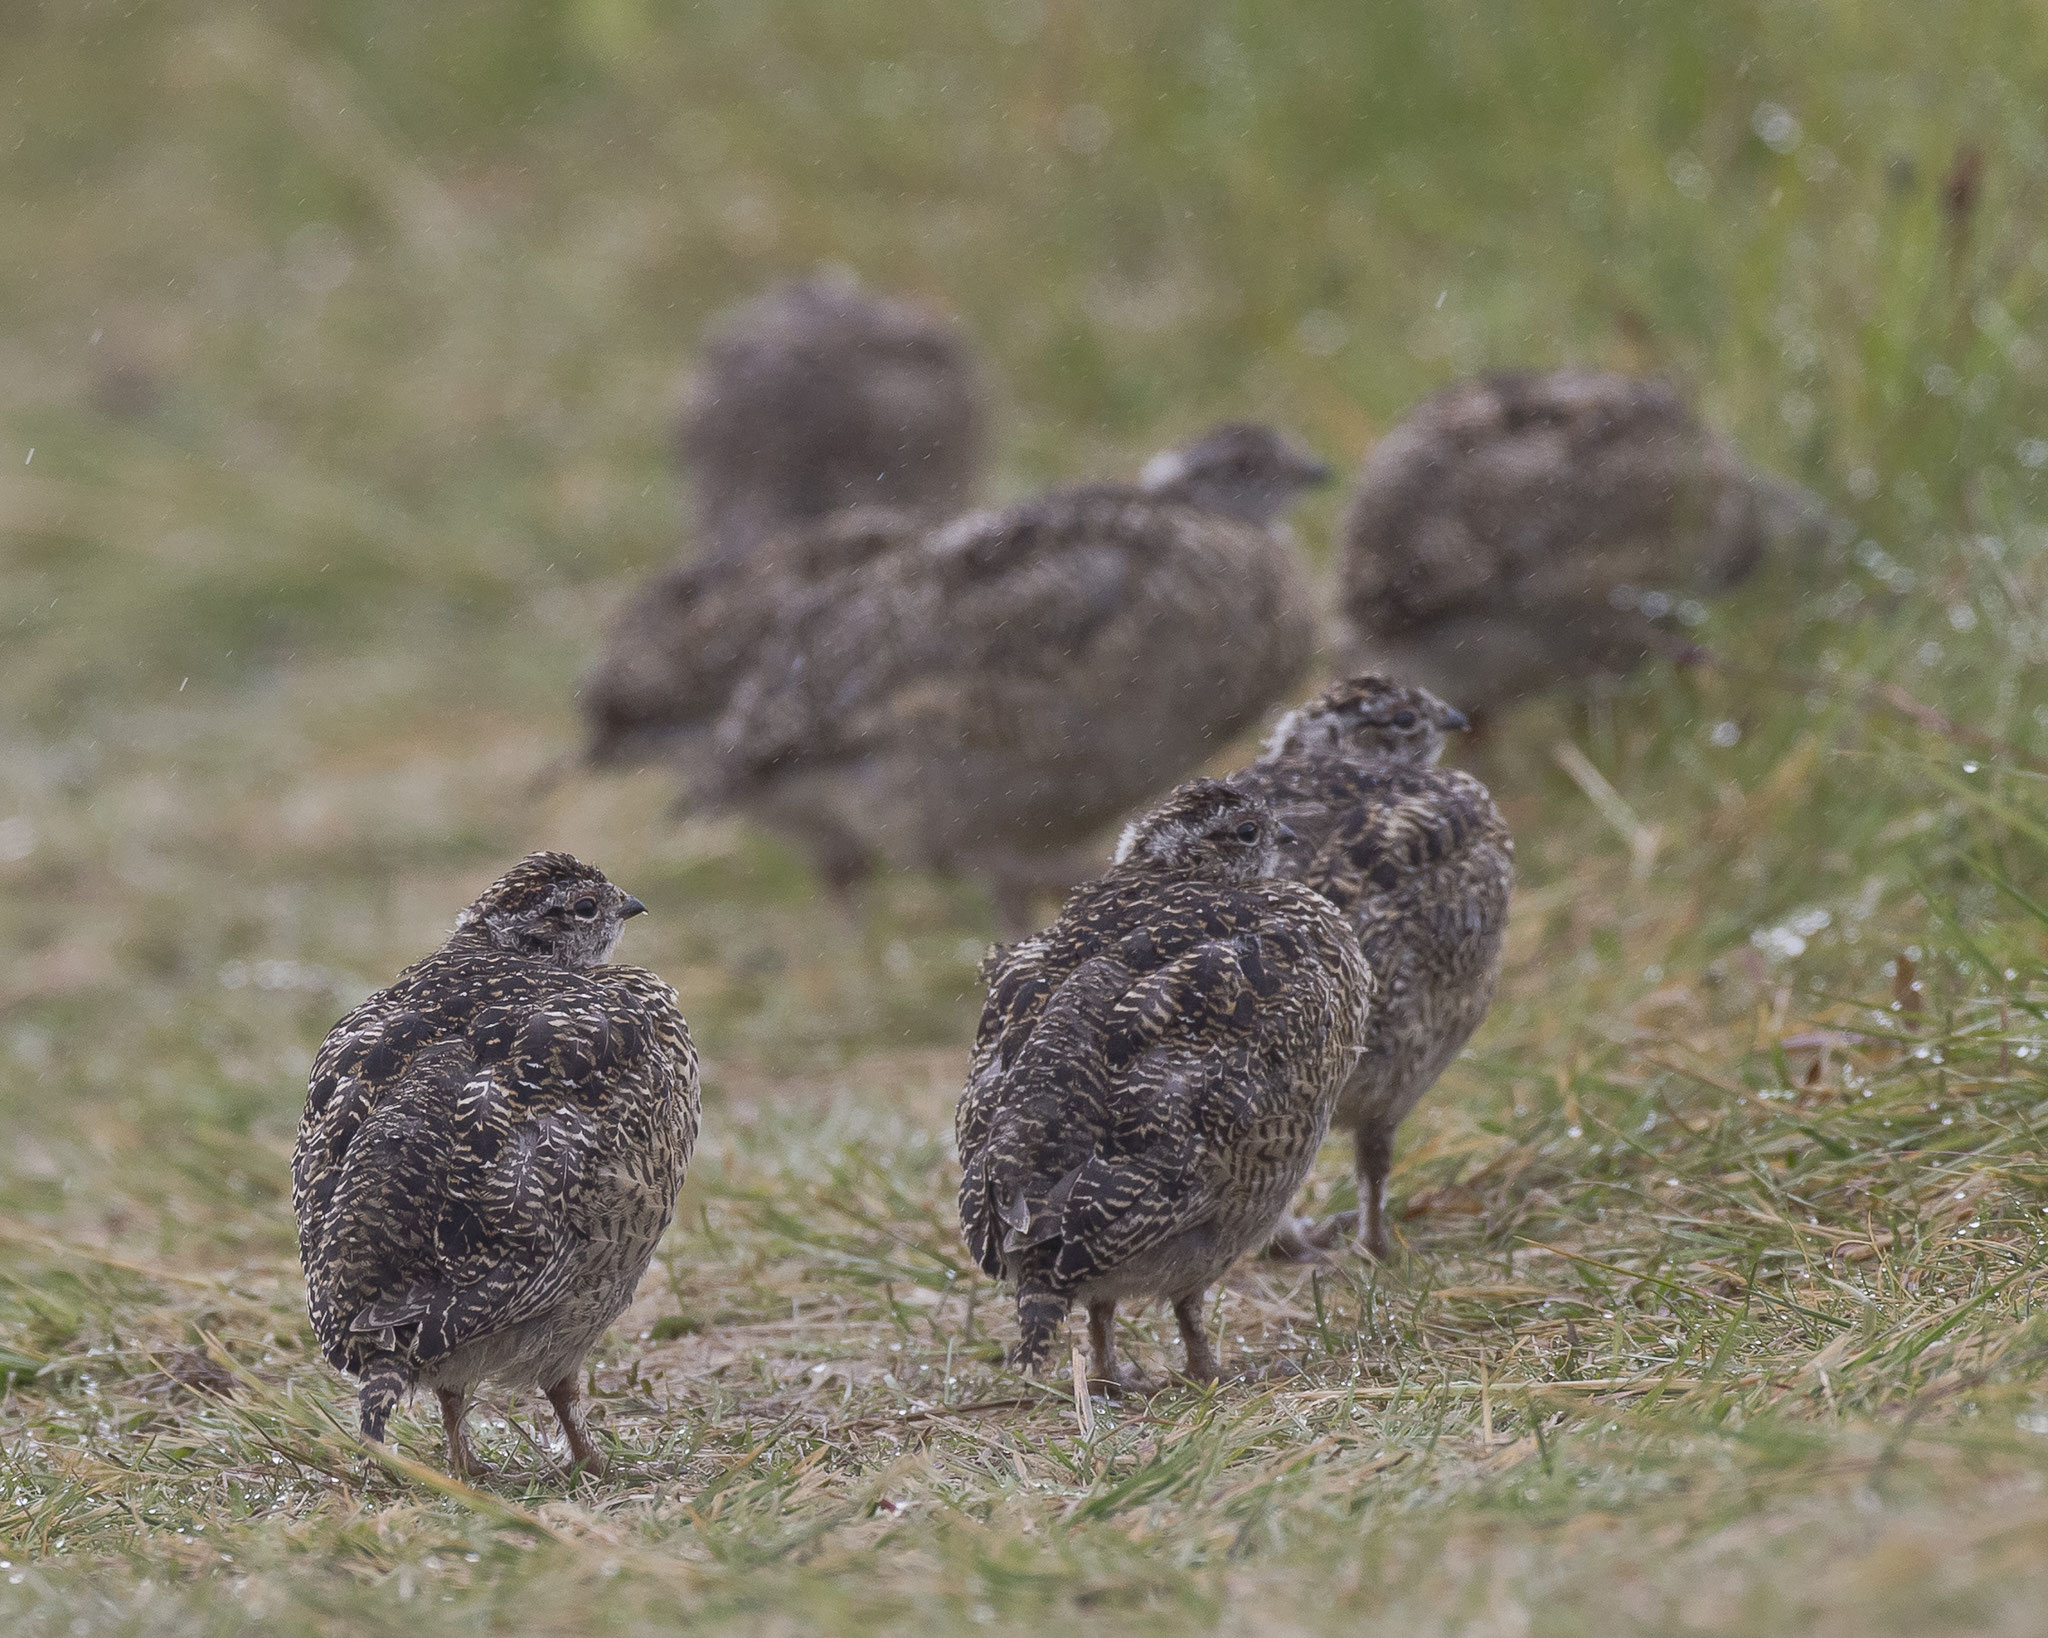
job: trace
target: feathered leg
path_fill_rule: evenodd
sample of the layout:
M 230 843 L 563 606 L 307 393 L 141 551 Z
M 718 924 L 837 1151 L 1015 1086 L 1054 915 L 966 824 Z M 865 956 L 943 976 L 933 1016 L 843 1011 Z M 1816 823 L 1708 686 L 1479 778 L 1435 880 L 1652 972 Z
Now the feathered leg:
M 996 913 L 1000 938 L 1007 943 L 1027 937 L 1041 925 L 1038 910 L 1039 896 L 1031 886 L 991 871 L 988 880 L 988 886 Z
M 1185 1375 L 1194 1382 L 1209 1382 L 1217 1380 L 1220 1374 L 1218 1362 L 1207 1333 L 1202 1314 L 1203 1293 L 1198 1291 L 1174 1300 L 1173 1311 L 1181 1336 L 1185 1357 Z
M 1021 1338 L 1010 1359 L 1012 1367 L 1026 1371 L 1034 1371 L 1043 1364 L 1064 1324 L 1069 1305 L 1066 1299 L 1042 1290 L 1019 1291 L 1018 1304 Z
M 544 1390 L 561 1424 L 569 1447 L 572 1468 L 580 1469 L 595 1477 L 602 1477 L 605 1464 L 587 1429 L 580 1392 L 580 1376 L 573 1372 Z
M 1119 1362 L 1116 1356 L 1114 1324 L 1116 1306 L 1114 1301 L 1092 1302 L 1088 1308 L 1091 1357 L 1090 1384 L 1111 1394 L 1127 1391 L 1148 1391 L 1149 1387 L 1132 1362 Z
M 466 1479 L 476 1479 L 489 1474 L 489 1468 L 477 1458 L 467 1438 L 466 1417 L 468 1393 L 466 1389 L 439 1389 L 437 1393 L 445 1434 L 449 1467 L 456 1476 Z
M 1266 1254 L 1280 1260 L 1313 1261 L 1351 1235 L 1360 1253 L 1384 1262 L 1391 1256 L 1391 1243 L 1387 1220 L 1386 1195 L 1393 1150 L 1393 1130 L 1369 1119 L 1354 1131 L 1354 1167 L 1359 1208 L 1338 1213 L 1312 1225 L 1303 1218 L 1286 1218 L 1268 1243 Z
M 403 1361 L 396 1354 L 377 1354 L 368 1361 L 361 1372 L 358 1393 L 360 1430 L 365 1439 L 382 1444 L 386 1439 L 386 1430 L 389 1418 L 412 1384 L 411 1374 Z
M 1390 1254 L 1390 1241 L 1387 1227 L 1386 1193 L 1393 1152 L 1393 1132 L 1375 1120 L 1360 1125 L 1355 1134 L 1354 1160 L 1359 1200 L 1360 1244 L 1365 1253 L 1377 1260 L 1386 1261 Z

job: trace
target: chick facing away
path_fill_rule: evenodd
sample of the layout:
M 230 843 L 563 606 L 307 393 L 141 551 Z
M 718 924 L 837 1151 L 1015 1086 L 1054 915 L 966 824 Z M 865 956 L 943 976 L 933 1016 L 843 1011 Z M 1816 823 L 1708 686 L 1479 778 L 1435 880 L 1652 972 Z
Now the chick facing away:
M 967 1245 L 983 1271 L 1016 1287 L 1021 1337 L 1012 1359 L 1024 1369 L 1042 1365 L 1072 1304 L 1088 1308 L 1093 1379 L 1115 1388 L 1133 1380 L 1117 1366 L 1113 1325 L 1118 1302 L 1163 1296 L 1174 1308 L 1189 1378 L 1214 1379 L 1219 1365 L 1203 1324 L 1202 1295 L 1239 1255 L 1262 1242 L 1280 1219 L 1325 1133 L 1335 1097 L 1364 1041 L 1373 982 L 1354 937 L 1327 899 L 1273 875 L 1282 829 L 1265 803 L 1210 780 L 1194 780 L 1128 828 L 1109 872 L 1075 890 L 1051 928 L 993 954 L 983 968 L 988 993 L 955 1126 L 963 1168 L 959 1203 Z
M 293 1197 L 312 1322 L 327 1362 L 356 1379 L 364 1436 L 382 1442 L 391 1411 L 415 1384 L 438 1394 L 452 1469 L 467 1476 L 480 1471 L 463 1427 L 468 1395 L 481 1380 L 543 1389 L 560 1419 L 573 1464 L 594 1471 L 603 1463 L 586 1429 L 579 1396 L 582 1359 L 629 1301 L 671 1216 L 698 1129 L 697 1056 L 673 990 L 648 971 L 610 963 L 626 921 L 645 908 L 595 869 L 563 853 L 536 853 L 517 864 L 462 912 L 448 941 L 342 1019 L 316 1054 L 293 1160 Z
M 1352 1135 L 1360 1208 L 1353 1221 L 1364 1251 L 1383 1260 L 1390 1251 L 1385 1199 L 1396 1130 L 1484 1020 L 1496 987 L 1513 878 L 1513 838 L 1484 785 L 1469 773 L 1437 766 L 1446 733 L 1467 727 L 1465 716 L 1428 691 L 1370 675 L 1338 683 L 1281 718 L 1261 759 L 1230 777 L 1230 787 L 1268 804 L 1291 833 L 1280 849 L 1279 872 L 1323 896 L 1341 914 L 1379 986 L 1368 1029 L 1336 1102 L 1332 1125 Z M 1276 1239 L 1276 1250 L 1299 1255 L 1333 1243 L 1347 1224 L 1341 1217 L 1313 1228 L 1290 1223 Z

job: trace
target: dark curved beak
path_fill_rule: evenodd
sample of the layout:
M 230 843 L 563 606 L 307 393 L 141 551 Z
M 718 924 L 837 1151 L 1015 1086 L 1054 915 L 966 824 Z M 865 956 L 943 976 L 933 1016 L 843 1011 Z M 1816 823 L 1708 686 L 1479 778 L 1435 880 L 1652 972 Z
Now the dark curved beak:
M 622 909 L 622 919 L 627 919 L 647 912 L 647 908 L 643 902 L 636 897 L 630 895 L 625 899 Z
M 1469 730 L 1471 726 L 1470 720 L 1464 713 L 1453 708 L 1447 708 L 1441 724 L 1446 731 L 1456 732 Z
M 1298 840 L 1298 834 L 1284 822 L 1276 823 L 1274 834 L 1275 842 L 1283 846 L 1292 844 Z

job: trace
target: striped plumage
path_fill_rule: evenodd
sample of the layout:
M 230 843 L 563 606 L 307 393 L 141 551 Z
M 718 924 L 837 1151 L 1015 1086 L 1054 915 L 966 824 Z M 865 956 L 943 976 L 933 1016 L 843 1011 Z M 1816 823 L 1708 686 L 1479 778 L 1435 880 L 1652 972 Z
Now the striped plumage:
M 1388 1256 L 1385 1193 L 1397 1128 L 1469 1039 L 1487 1013 L 1497 981 L 1513 876 L 1513 839 L 1483 783 L 1466 772 L 1436 766 L 1445 730 L 1465 727 L 1464 717 L 1428 692 L 1368 676 L 1337 684 L 1281 720 L 1262 759 L 1230 777 L 1229 785 L 1268 803 L 1293 836 L 1280 847 L 1280 872 L 1322 894 L 1345 917 L 1379 986 L 1365 1045 L 1338 1098 L 1332 1125 L 1352 1134 L 1360 1204 L 1356 1222 L 1362 1247 L 1375 1258 Z M 1341 1217 L 1312 1230 L 1291 1225 L 1278 1237 L 1280 1249 L 1298 1252 L 1332 1243 L 1344 1226 Z
M 1814 496 L 1753 466 L 1662 382 L 1579 368 L 1539 373 L 1501 373 L 1459 382 L 1430 397 L 1373 449 L 1358 474 L 1340 534 L 1344 662 L 1411 679 L 1482 711 L 1591 673 L 1625 673 L 1651 653 L 1687 651 L 1667 618 L 1689 598 L 1705 598 L 1735 586 L 1778 546 L 1823 539 L 1829 515 Z
M 738 687 L 716 733 L 727 801 L 805 845 L 833 886 L 850 885 L 878 860 L 978 875 L 990 883 L 1011 932 L 1027 926 L 1032 895 L 1068 887 L 1091 869 L 1087 845 L 1108 825 L 1167 786 L 1252 722 L 1303 673 L 1315 645 L 1315 606 L 1296 547 L 1276 525 L 1280 511 L 1327 470 L 1269 429 L 1231 426 L 1154 461 L 1140 486 L 1089 486 L 966 519 L 865 556 L 854 569 L 821 571 L 805 595 L 783 596 L 783 614 Z
M 627 1304 L 672 1213 L 698 1127 L 698 1059 L 672 989 L 648 971 L 607 963 L 626 919 L 644 908 L 596 871 L 559 852 L 524 859 L 464 911 L 448 941 L 342 1019 L 316 1054 L 293 1162 L 293 1195 L 312 1322 L 328 1362 L 357 1378 L 364 1435 L 382 1441 L 389 1412 L 416 1383 L 438 1391 L 453 1468 L 477 1471 L 462 1425 L 468 1391 L 482 1379 L 543 1388 L 557 1411 L 577 1465 L 601 1466 L 583 1425 L 578 1397 L 583 1357 Z
M 1207 779 L 1183 786 L 1130 829 L 1108 874 L 1075 890 L 1051 928 L 993 954 L 983 969 L 989 990 L 955 1127 L 963 1170 L 959 1204 L 968 1247 L 981 1268 L 1016 1285 L 1021 1331 L 1015 1362 L 1027 1368 L 1041 1364 L 1071 1304 L 1088 1306 L 1095 1379 L 1119 1385 L 1112 1325 L 1117 1301 L 1158 1296 L 1173 1303 L 1191 1378 L 1217 1375 L 1200 1308 L 1204 1290 L 1279 1221 L 1326 1132 L 1332 1104 L 1364 1037 L 1372 981 L 1355 939 L 1326 900 L 1295 884 L 1270 878 L 1278 827 L 1266 806 Z

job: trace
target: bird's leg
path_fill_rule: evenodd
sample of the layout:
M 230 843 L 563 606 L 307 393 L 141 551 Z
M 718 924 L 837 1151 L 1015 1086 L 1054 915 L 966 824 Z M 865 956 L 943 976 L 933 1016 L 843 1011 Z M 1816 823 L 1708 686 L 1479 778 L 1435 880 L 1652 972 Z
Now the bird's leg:
M 573 1469 L 582 1469 L 594 1477 L 601 1477 L 604 1471 L 604 1462 L 587 1430 L 581 1398 L 580 1377 L 573 1371 L 558 1382 L 545 1386 L 544 1390 L 558 1418 L 567 1440 Z
M 998 917 L 1002 938 L 1007 942 L 1029 936 L 1044 925 L 1043 911 L 1048 900 L 1062 898 L 1078 883 L 1095 875 L 1101 866 L 1095 848 L 1074 848 L 1049 855 L 994 850 L 981 857 L 977 868 L 987 883 Z
M 1091 1356 L 1090 1384 L 1114 1395 L 1127 1390 L 1143 1391 L 1146 1385 L 1134 1365 L 1128 1362 L 1117 1362 L 1114 1332 L 1115 1301 L 1101 1301 L 1089 1304 L 1088 1313 Z
M 1000 938 L 1007 943 L 1027 937 L 1037 929 L 1036 903 L 1038 898 L 1029 886 L 1006 876 L 992 875 L 988 884 L 997 917 Z
M 446 1442 L 449 1468 L 458 1477 L 471 1480 L 487 1476 L 491 1470 L 477 1458 L 469 1442 L 466 1430 L 467 1388 L 437 1389 Z
M 844 914 L 858 926 L 860 916 L 859 890 L 876 871 L 876 859 L 872 852 L 846 828 L 831 824 L 820 824 L 810 828 L 807 838 L 814 865 L 828 892 Z
M 1360 1126 L 1355 1134 L 1354 1158 L 1359 1202 L 1360 1246 L 1367 1255 L 1384 1263 L 1391 1253 L 1386 1218 L 1386 1193 L 1392 1158 L 1392 1130 L 1378 1122 L 1368 1121 Z
M 1210 1342 L 1202 1316 L 1202 1292 L 1196 1291 L 1173 1301 L 1173 1310 L 1183 1344 L 1185 1359 L 1185 1375 L 1194 1382 L 1211 1382 L 1217 1380 L 1220 1374 L 1217 1358 Z

